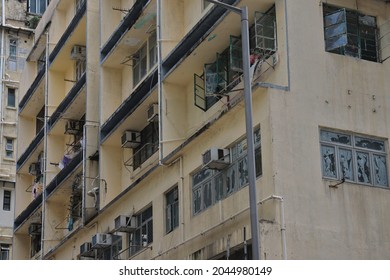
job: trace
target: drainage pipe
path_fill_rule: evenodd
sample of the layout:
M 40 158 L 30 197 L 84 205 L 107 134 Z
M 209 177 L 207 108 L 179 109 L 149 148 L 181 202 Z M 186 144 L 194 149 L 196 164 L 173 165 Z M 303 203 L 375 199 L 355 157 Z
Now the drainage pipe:
M 286 234 L 285 215 L 284 204 L 284 200 L 282 196 L 272 195 L 268 197 L 259 202 L 262 204 L 267 201 L 272 199 L 279 200 L 280 202 L 280 207 L 281 223 L 280 227 L 281 231 L 282 247 L 282 256 L 284 260 L 287 260 L 287 255 L 286 238 Z

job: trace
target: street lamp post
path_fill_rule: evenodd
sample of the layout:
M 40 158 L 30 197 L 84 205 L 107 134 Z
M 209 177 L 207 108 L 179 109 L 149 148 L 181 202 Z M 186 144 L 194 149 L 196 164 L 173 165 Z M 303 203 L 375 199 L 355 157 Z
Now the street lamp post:
M 207 1 L 237 13 L 241 16 L 242 49 L 243 67 L 244 96 L 245 104 L 246 133 L 248 149 L 247 148 L 248 160 L 248 171 L 249 191 L 250 213 L 252 244 L 252 254 L 254 260 L 260 260 L 260 249 L 259 232 L 258 217 L 256 195 L 256 184 L 255 161 L 254 139 L 252 113 L 252 92 L 250 72 L 250 62 L 249 39 L 248 8 L 246 7 L 239 8 L 216 0 L 205 0 Z

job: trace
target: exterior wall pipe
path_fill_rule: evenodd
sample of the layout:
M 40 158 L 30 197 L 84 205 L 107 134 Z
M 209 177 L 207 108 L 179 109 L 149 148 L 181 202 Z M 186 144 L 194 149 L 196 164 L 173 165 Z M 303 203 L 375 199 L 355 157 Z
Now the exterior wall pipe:
M 43 181 L 42 204 L 42 216 L 41 239 L 41 259 L 43 260 L 44 255 L 45 231 L 45 226 L 46 204 L 46 195 L 47 169 L 47 153 L 48 147 L 47 149 L 48 141 L 47 137 L 48 135 L 48 124 L 47 120 L 48 116 L 48 84 L 49 80 L 48 79 L 49 45 L 49 34 L 47 30 L 45 34 L 46 36 L 46 51 L 45 76 L 45 91 L 44 89 L 45 94 L 44 127 L 44 151 L 43 160 L 44 164 L 43 165 L 44 169 L 43 174 Z
M 163 106 L 162 101 L 163 103 L 162 80 L 162 60 L 161 41 L 162 43 L 161 34 L 161 0 L 157 0 L 157 16 L 156 23 L 157 49 L 157 61 L 158 67 L 157 71 L 158 75 L 158 112 L 159 134 L 159 164 L 162 165 L 163 153 L 163 125 L 162 120 Z
M 286 230 L 285 217 L 284 200 L 282 196 L 272 195 L 264 199 L 259 203 L 262 204 L 267 201 L 273 199 L 279 200 L 280 202 L 280 208 L 281 214 L 280 212 L 281 218 L 281 229 L 282 249 L 282 256 L 284 260 L 287 260 L 287 255 L 286 236 Z
M 3 80 L 4 82 L 5 54 L 5 46 L 4 42 L 5 38 L 5 32 L 4 28 L 5 22 L 5 0 L 2 0 L 2 5 L 1 34 L 1 43 L 0 50 L 1 54 L 0 61 L 0 77 L 1 81 L 0 90 L 0 121 L 2 122 L 3 120 L 3 101 L 4 85 Z M 2 147 L 3 143 L 3 124 L 4 123 L 0 123 L 0 148 Z M 0 157 L 0 165 L 2 162 L 2 157 L 1 155 Z

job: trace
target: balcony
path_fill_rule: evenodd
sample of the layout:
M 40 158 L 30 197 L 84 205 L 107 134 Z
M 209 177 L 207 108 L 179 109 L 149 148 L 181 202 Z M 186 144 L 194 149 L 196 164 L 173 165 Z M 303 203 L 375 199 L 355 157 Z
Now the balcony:
M 86 12 L 86 2 L 88 1 L 84 1 L 77 11 L 75 15 L 64 32 L 54 48 L 51 52 L 49 58 L 49 65 L 51 65 L 57 57 L 60 52 L 66 43 L 69 39 L 74 33 L 78 33 L 77 29 Z M 84 29 L 85 31 L 85 26 Z

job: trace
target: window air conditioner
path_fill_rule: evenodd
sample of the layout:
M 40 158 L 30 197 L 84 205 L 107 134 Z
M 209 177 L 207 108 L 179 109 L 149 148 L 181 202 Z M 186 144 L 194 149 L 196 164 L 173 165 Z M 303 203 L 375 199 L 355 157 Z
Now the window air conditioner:
M 139 146 L 141 142 L 141 136 L 140 132 L 132 131 L 125 131 L 122 135 L 121 140 L 122 148 L 135 148 Z
M 154 122 L 158 120 L 158 105 L 156 104 L 151 104 L 149 108 L 148 109 L 147 113 L 148 119 L 147 117 L 148 122 Z
M 228 149 L 224 149 L 212 148 L 208 150 L 202 155 L 203 163 L 204 165 L 211 169 L 222 169 L 229 165 L 230 164 L 229 151 Z
M 86 58 L 86 46 L 74 45 L 71 50 L 70 58 L 73 60 L 85 60 Z
M 87 257 L 92 257 L 94 256 L 94 252 L 92 248 L 92 243 L 90 242 L 87 242 L 83 243 L 80 247 L 80 256 Z
M 137 226 L 137 221 L 135 216 L 131 217 L 123 215 L 119 215 L 114 221 L 115 227 L 115 231 L 124 232 L 133 232 L 136 230 Z
M 5 150 L 8 151 L 13 151 L 13 144 L 11 143 L 6 143 Z
M 35 162 L 37 163 L 32 163 L 29 167 L 29 174 L 35 176 L 37 176 L 40 172 L 40 162 Z
M 69 120 L 65 125 L 65 134 L 78 135 L 80 135 L 82 132 L 82 123 L 80 121 L 74 120 Z
M 29 235 L 32 236 L 36 236 L 41 234 L 41 231 L 42 225 L 37 223 L 31 223 L 28 229 Z
M 111 234 L 98 233 L 92 237 L 92 249 L 105 248 L 111 246 L 112 242 L 112 238 Z

